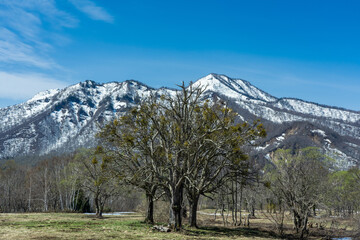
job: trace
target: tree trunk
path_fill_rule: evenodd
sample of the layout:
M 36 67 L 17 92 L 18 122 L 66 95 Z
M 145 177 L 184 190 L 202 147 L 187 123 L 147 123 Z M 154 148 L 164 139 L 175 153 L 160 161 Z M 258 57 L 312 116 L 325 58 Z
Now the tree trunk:
M 294 211 L 293 210 L 294 220 L 294 226 L 296 230 L 296 233 L 299 233 L 299 219 L 298 214 Z
M 31 205 L 32 191 L 32 183 L 31 178 L 30 176 L 29 185 L 29 189 L 28 204 L 28 211 L 31 211 Z
M 238 224 L 238 190 L 237 177 L 236 175 L 235 186 L 235 202 L 234 207 L 235 217 L 235 221 L 234 225 L 237 226 Z M 240 221 L 239 226 L 241 223 L 241 208 L 240 211 Z
M 174 213 L 171 206 L 170 205 L 169 212 L 169 224 L 167 225 L 171 226 L 174 226 L 175 224 L 175 220 Z
M 103 213 L 104 205 L 104 203 L 101 203 L 100 205 L 100 209 L 98 217 L 101 218 Z
M 307 226 L 308 218 L 306 215 L 302 222 L 303 226 L 302 224 L 301 229 L 302 227 L 301 232 L 300 239 L 303 239 L 305 234 L 306 234 L 307 230 Z
M 240 201 L 239 212 L 240 210 L 239 217 L 240 217 L 239 222 L 239 227 L 242 223 L 242 207 L 243 191 L 243 186 L 241 182 L 240 189 Z
M 146 194 L 147 204 L 147 210 L 145 220 L 146 223 L 152 223 L 150 224 L 154 223 L 154 206 L 153 195 L 151 194 Z
M 181 204 L 175 204 L 177 205 L 173 205 L 173 208 L 172 206 L 174 213 L 175 221 L 175 225 L 174 227 L 176 231 L 180 230 L 182 226 L 182 222 L 181 209 Z
M 189 199 L 190 205 L 190 216 L 189 221 L 190 227 L 194 227 L 197 228 L 197 210 L 199 198 L 198 194 L 191 199 Z
M 235 198 L 237 198 L 236 191 L 235 193 L 234 186 L 234 180 L 232 180 L 231 183 L 231 195 L 232 205 L 231 209 L 232 217 L 233 224 L 236 225 L 236 221 L 237 221 L 235 213 L 236 213 L 236 202 Z
M 314 204 L 313 209 L 313 215 L 316 216 L 316 206 Z
M 172 194 L 171 205 L 172 214 L 174 219 L 174 226 L 173 226 L 176 231 L 180 230 L 182 226 L 182 217 L 181 212 L 183 196 L 183 186 L 181 186 L 173 190 Z
M 49 169 L 45 168 L 44 173 L 44 201 L 43 199 L 44 207 L 44 211 L 47 212 L 48 210 L 48 183 L 47 174 L 48 170 Z
M 102 212 L 99 199 L 98 200 L 98 196 L 96 196 L 94 200 L 96 212 L 96 217 L 100 217 L 98 218 L 102 217 Z
M 255 205 L 254 202 L 251 206 L 251 217 L 255 217 Z

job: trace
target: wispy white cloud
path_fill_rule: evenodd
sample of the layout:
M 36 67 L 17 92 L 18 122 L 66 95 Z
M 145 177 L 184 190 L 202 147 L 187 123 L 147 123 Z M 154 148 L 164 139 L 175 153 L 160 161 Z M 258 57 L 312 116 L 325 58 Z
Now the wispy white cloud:
M 55 0 L 0 0 L 0 63 L 24 65 L 41 69 L 47 69 L 58 68 L 59 66 L 51 56 L 52 51 L 58 46 L 71 41 L 64 33 L 63 28 L 74 28 L 78 26 L 79 20 L 71 13 L 61 10 L 57 5 Z M 108 22 L 113 22 L 113 17 L 102 8 L 98 6 L 93 2 L 88 0 L 70 0 L 76 8 L 85 13 L 91 18 Z
M 8 14 L 5 16 L 9 20 L 9 16 L 13 16 L 17 23 L 28 23 L 23 21 L 25 17 L 27 21 L 33 18 L 38 18 L 37 23 L 45 22 L 46 21 L 54 26 L 67 27 L 76 27 L 78 24 L 78 19 L 71 14 L 62 10 L 57 7 L 55 0 L 14 0 L 10 1 L 6 0 L 0 0 L 0 6 L 7 10 Z M 21 16 L 18 14 L 14 16 L 13 13 L 23 13 L 25 16 Z M 29 22 L 32 23 L 32 21 Z
M 89 17 L 95 20 L 99 20 L 111 23 L 113 23 L 114 19 L 115 18 L 106 11 L 106 10 L 101 7 L 98 6 L 93 2 L 89 0 L 70 0 L 70 1 L 76 8 L 84 13 Z
M 66 86 L 66 83 L 48 76 L 42 74 L 34 73 L 28 73 L 24 74 L 18 73 L 12 73 L 0 71 L 0 98 L 5 98 L 15 100 L 26 100 L 30 98 L 39 92 L 50 89 L 62 88 Z
M 29 98 L 38 92 L 51 88 L 58 88 L 66 86 L 67 83 L 50 76 L 67 70 L 58 64 L 52 56 L 57 47 L 72 42 L 65 32 L 65 28 L 76 28 L 79 24 L 79 20 L 76 16 L 77 12 L 69 12 L 62 9 L 63 3 L 59 4 L 56 0 L 0 0 L 0 66 L 2 69 L 0 72 L 0 99 L 24 100 Z M 107 22 L 113 22 L 113 17 L 102 8 L 91 1 L 83 0 L 85 1 L 70 1 L 75 5 L 78 10 L 87 14 L 90 18 Z M 47 71 L 47 75 L 38 73 Z
M 36 53 L 36 48 L 29 44 L 25 43 L 13 32 L 6 28 L 0 28 L 0 62 L 13 63 L 19 63 L 37 67 L 42 68 L 48 69 L 58 66 L 51 58 L 46 58 Z
M 61 28 L 68 27 L 76 27 L 78 23 L 77 19 L 71 15 L 57 8 L 54 0 L 11 0 L 13 1 L 0 0 L 0 62 L 14 65 L 36 67 L 36 68 L 45 69 L 57 68 L 58 66 L 50 55 L 51 51 L 56 43 L 52 36 L 61 32 Z M 52 26 L 47 28 L 44 26 Z

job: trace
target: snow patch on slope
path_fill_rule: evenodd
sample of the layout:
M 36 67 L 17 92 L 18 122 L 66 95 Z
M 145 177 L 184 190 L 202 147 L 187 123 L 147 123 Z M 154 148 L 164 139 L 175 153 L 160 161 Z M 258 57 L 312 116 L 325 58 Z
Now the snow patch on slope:
M 326 137 L 326 135 L 324 131 L 319 129 L 314 129 L 316 130 L 311 130 L 312 133 L 316 133 L 324 137 Z
M 281 109 L 284 109 L 314 116 L 319 117 L 336 119 L 340 120 L 354 123 L 360 121 L 360 114 L 350 111 L 329 107 L 322 106 L 314 103 L 306 102 L 301 100 L 295 99 L 281 99 L 272 105 Z
M 345 170 L 350 168 L 355 165 L 354 160 L 354 159 L 346 155 L 346 154 L 339 150 L 335 148 L 330 147 L 330 145 L 327 145 L 325 149 L 325 151 L 327 155 L 335 160 L 335 167 L 336 167 L 341 170 Z

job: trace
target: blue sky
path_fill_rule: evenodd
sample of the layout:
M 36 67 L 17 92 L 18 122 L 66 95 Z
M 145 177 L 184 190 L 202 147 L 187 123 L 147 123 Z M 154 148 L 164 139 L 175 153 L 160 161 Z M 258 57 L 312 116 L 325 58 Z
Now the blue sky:
M 132 0 L 128 1 L 62 0 L 0 0 L 0 108 L 25 101 L 38 92 L 52 88 L 62 88 L 75 83 L 89 79 L 99 82 L 120 81 L 135 79 L 154 87 L 166 86 L 173 87 L 182 81 L 189 82 L 211 73 L 222 73 L 231 77 L 245 79 L 261 89 L 277 97 L 294 97 L 323 104 L 342 107 L 360 111 L 360 1 L 258 1 L 206 0 L 188 1 Z

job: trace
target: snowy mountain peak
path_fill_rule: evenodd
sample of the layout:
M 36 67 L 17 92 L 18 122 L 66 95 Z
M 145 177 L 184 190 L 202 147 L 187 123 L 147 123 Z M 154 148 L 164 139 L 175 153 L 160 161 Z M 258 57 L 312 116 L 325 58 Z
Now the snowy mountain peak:
M 99 84 L 92 80 L 87 80 L 83 82 L 81 82 L 78 84 L 82 87 L 93 88 L 97 86 L 98 85 L 102 85 L 100 84 Z
M 237 100 L 249 100 L 251 99 L 256 100 L 260 100 L 266 102 L 273 102 L 278 99 L 252 85 L 247 81 L 240 79 L 234 79 L 225 75 L 212 73 L 194 82 L 195 86 L 202 85 L 200 86 L 206 87 L 206 90 L 218 93 L 232 99 Z

